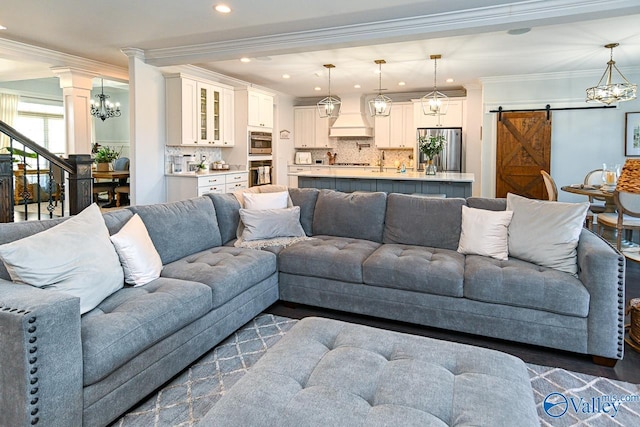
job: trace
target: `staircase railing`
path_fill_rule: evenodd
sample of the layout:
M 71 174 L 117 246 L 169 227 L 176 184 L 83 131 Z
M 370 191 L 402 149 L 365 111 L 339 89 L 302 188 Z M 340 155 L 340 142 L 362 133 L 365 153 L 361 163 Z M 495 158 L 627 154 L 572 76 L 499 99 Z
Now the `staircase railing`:
M 0 154 L 0 223 L 22 220 L 43 219 L 42 204 L 46 202 L 47 217 L 65 216 L 65 199 L 68 199 L 68 210 L 70 215 L 75 215 L 92 203 L 92 182 L 91 165 L 93 161 L 90 155 L 70 155 L 66 158 L 57 156 L 0 120 L 0 132 L 9 138 L 8 154 Z M 30 170 L 26 166 L 27 158 L 35 158 L 36 167 Z M 41 158 L 47 160 L 48 168 L 40 168 Z M 18 168 L 13 168 L 15 162 L 19 163 Z

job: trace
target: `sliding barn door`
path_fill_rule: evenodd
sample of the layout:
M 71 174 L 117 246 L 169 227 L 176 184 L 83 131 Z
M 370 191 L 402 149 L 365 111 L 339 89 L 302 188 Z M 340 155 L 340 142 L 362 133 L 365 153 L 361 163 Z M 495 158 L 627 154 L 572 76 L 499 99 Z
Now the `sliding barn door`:
M 540 170 L 550 171 L 551 129 L 551 115 L 547 121 L 547 112 L 503 112 L 497 126 L 496 196 L 505 198 L 508 192 L 535 199 L 547 199 L 546 192 Z

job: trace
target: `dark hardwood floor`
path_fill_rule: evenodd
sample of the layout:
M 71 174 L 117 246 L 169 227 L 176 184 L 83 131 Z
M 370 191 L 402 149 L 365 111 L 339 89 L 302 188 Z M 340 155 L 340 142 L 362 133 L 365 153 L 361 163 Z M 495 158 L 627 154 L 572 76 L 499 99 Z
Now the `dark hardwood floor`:
M 317 316 L 330 318 L 407 333 L 494 349 L 514 355 L 529 363 L 557 367 L 577 372 L 635 383 L 640 383 L 640 354 L 626 344 L 624 358 L 611 368 L 594 364 L 589 356 L 500 340 L 459 333 L 400 322 L 301 305 L 292 308 L 281 302 L 277 302 L 266 311 L 272 314 L 299 319 L 310 316 Z M 627 301 L 636 297 L 640 297 L 640 264 L 627 260 L 626 277 L 625 284 Z

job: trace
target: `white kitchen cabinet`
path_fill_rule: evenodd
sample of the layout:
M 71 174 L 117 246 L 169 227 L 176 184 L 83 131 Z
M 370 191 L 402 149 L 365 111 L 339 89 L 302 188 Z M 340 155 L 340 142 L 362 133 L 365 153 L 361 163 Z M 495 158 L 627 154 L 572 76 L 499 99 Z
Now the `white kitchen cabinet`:
M 294 107 L 294 147 L 300 149 L 329 148 L 333 147 L 333 141 L 329 136 L 330 123 L 329 118 L 320 118 L 318 114 L 315 106 L 311 107 Z
M 248 89 L 248 125 L 251 126 L 273 129 L 273 106 L 274 100 L 272 95 L 250 89 Z
M 463 123 L 463 110 L 465 101 L 460 99 L 450 99 L 449 106 L 446 114 L 441 116 L 431 116 L 423 114 L 421 102 L 414 102 L 414 118 L 415 128 L 449 127 L 462 127 Z
M 288 168 L 287 172 L 289 173 L 302 172 L 311 171 L 311 165 L 289 165 Z M 297 188 L 298 186 L 298 177 L 296 176 L 288 176 L 288 186 L 293 188 Z
M 414 108 L 412 103 L 393 103 L 390 115 L 385 117 L 375 117 L 375 144 L 377 148 L 413 148 L 416 143 L 416 129 L 414 126 Z
M 220 143 L 221 147 L 233 147 L 235 144 L 234 99 L 234 91 L 230 88 L 224 88 L 222 92 L 223 101 L 222 102 L 222 110 L 224 114 L 222 118 L 222 137 Z
M 220 84 L 197 79 L 180 74 L 165 76 L 166 85 L 167 135 L 167 145 L 174 146 L 180 145 L 199 146 L 232 146 L 234 129 L 233 89 Z
M 199 130 L 198 139 L 198 144 L 219 145 L 221 136 L 220 127 L 220 102 L 221 94 L 219 89 L 209 84 L 201 82 L 197 82 L 197 95 L 198 103 L 197 110 Z
M 232 173 L 218 173 L 206 175 L 182 174 L 174 174 L 166 176 L 167 190 L 167 201 L 170 202 L 187 199 L 212 193 L 230 193 L 248 187 L 248 172 L 236 172 Z

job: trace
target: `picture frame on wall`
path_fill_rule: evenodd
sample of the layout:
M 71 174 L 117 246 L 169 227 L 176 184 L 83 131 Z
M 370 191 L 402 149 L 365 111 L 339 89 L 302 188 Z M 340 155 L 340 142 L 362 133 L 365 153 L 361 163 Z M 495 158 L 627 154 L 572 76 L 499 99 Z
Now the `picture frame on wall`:
M 640 112 L 628 112 L 625 116 L 625 157 L 640 157 Z

